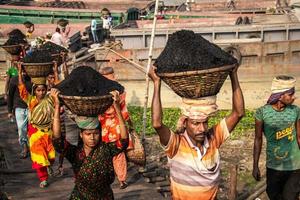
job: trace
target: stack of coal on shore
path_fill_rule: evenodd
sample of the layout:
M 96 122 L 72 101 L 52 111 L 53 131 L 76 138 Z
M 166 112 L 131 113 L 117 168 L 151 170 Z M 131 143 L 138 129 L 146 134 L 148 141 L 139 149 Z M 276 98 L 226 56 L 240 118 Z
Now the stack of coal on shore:
M 78 116 L 92 117 L 96 117 L 100 114 L 102 114 L 111 106 L 113 102 L 112 95 L 110 95 L 110 92 L 115 90 L 119 91 L 120 94 L 124 92 L 124 87 L 118 83 L 114 81 L 108 79 L 103 76 L 91 67 L 87 66 L 81 66 L 74 69 L 67 78 L 55 87 L 60 91 L 60 96 L 63 102 L 70 111 L 74 114 Z

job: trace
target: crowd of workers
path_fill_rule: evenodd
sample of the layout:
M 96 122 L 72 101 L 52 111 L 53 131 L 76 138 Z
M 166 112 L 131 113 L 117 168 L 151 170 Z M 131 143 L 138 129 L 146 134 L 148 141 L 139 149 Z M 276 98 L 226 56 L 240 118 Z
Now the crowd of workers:
M 64 122 L 64 109 L 58 97 L 59 93 L 53 86 L 59 82 L 58 65 L 54 65 L 53 72 L 49 73 L 46 80 L 39 80 L 31 81 L 24 71 L 19 63 L 16 70 L 7 71 L 11 77 L 7 88 L 8 118 L 15 116 L 17 124 L 21 151 L 20 158 L 25 159 L 30 156 L 32 163 L 32 168 L 36 170 L 40 183 L 41 188 L 47 187 L 49 175 L 54 175 L 51 167 L 55 159 L 56 152 L 60 153 L 58 176 L 63 174 L 63 160 L 64 156 L 71 163 L 75 177 L 75 186 L 69 199 L 84 199 L 88 200 L 113 199 L 112 185 L 116 173 L 121 189 L 127 188 L 127 164 L 125 151 L 134 147 L 128 133 L 135 130 L 126 107 L 125 97 L 126 93 L 119 94 L 116 90 L 111 92 L 114 101 L 112 106 L 103 114 L 96 117 L 76 117 L 75 122 L 80 130 L 78 146 L 68 142 L 65 137 L 66 133 Z M 217 110 L 215 97 L 205 98 L 194 100 L 183 100 L 183 104 L 177 130 L 172 130 L 162 122 L 163 114 L 161 99 L 161 80 L 152 66 L 149 73 L 154 87 L 151 110 L 152 116 L 152 125 L 159 136 L 162 147 L 169 159 L 172 199 L 215 199 L 217 194 L 220 176 L 220 147 L 226 140 L 245 114 L 245 108 L 243 95 L 238 79 L 237 66 L 230 73 L 230 77 L 232 89 L 232 109 L 230 114 L 208 129 L 208 122 L 210 118 Z M 266 104 L 257 109 L 255 116 L 255 138 L 253 152 L 253 176 L 256 180 L 260 180 L 261 176 L 258 165 L 262 147 L 263 133 L 267 142 L 266 176 L 267 182 L 267 194 L 271 200 L 298 200 L 300 189 L 300 111 L 299 106 L 294 105 L 296 81 L 294 77 L 281 75 L 272 79 L 271 94 Z M 64 33 L 58 26 L 53 36 L 48 34 L 46 38 L 59 45 L 63 45 L 70 30 L 65 28 Z M 111 80 L 116 80 L 113 68 L 108 67 L 100 69 L 99 73 Z M 112 24 L 109 11 L 103 20 L 103 26 L 108 30 Z M 93 33 L 97 24 L 93 18 L 91 25 L 94 42 L 98 42 L 97 34 Z

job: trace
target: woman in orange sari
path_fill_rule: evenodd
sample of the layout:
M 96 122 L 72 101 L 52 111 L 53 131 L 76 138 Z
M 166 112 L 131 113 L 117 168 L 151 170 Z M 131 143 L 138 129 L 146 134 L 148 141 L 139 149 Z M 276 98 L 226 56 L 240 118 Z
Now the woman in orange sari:
M 106 143 L 116 143 L 117 147 L 121 148 L 121 137 L 120 124 L 115 108 L 112 106 L 106 110 L 106 112 L 98 117 L 101 124 L 102 130 L 102 141 Z M 120 184 L 120 189 L 124 189 L 129 185 L 126 181 L 127 177 L 127 164 L 125 152 L 122 152 L 113 157 L 113 163 L 114 169 Z M 124 119 L 129 125 L 129 130 L 126 129 L 128 137 L 129 135 L 128 131 L 130 132 L 133 131 L 133 125 L 131 120 L 127 109 L 125 100 L 126 96 L 125 90 L 120 96 L 120 105 L 121 113 Z M 100 69 L 99 73 L 108 79 L 116 81 L 116 78 L 112 67 L 107 67 Z M 133 149 L 133 142 L 129 136 L 129 141 L 127 150 Z
M 54 95 L 54 90 L 47 94 L 46 78 L 32 78 L 33 86 L 32 95 L 27 91 L 23 82 L 22 77 L 22 68 L 20 63 L 18 64 L 19 78 L 19 85 L 18 85 L 20 96 L 28 105 L 29 113 L 28 134 L 30 151 L 32 163 L 32 168 L 36 170 L 40 181 L 40 187 L 43 188 L 48 186 L 48 174 L 47 167 L 54 163 L 55 157 L 55 152 L 54 148 L 52 144 L 52 130 L 53 118 L 55 109 L 54 101 L 52 96 Z

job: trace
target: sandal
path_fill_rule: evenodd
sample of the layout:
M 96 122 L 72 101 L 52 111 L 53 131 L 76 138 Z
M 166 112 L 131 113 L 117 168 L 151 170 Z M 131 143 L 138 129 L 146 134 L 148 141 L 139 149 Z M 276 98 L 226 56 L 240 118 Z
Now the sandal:
M 123 181 L 122 182 L 120 186 L 120 189 L 124 189 L 127 188 L 128 184 L 127 182 Z
M 39 184 L 40 188 L 44 188 L 48 186 L 49 184 L 47 180 L 45 180 L 39 183 L 41 184 L 40 185 Z
M 23 152 L 21 152 L 20 155 L 20 157 L 18 158 L 22 159 L 26 159 L 29 155 L 29 153 Z

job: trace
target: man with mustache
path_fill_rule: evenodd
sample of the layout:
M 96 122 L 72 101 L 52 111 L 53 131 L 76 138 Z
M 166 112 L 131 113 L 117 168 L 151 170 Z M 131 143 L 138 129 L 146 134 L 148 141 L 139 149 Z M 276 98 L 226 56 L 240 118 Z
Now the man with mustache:
M 148 73 L 154 84 L 154 90 L 152 104 L 152 124 L 159 136 L 161 142 L 168 157 L 170 172 L 172 199 L 177 200 L 184 200 L 195 199 L 208 200 L 215 199 L 218 189 L 218 185 L 220 177 L 220 155 L 218 150 L 223 142 L 228 138 L 230 133 L 244 115 L 244 101 L 242 92 L 238 82 L 237 69 L 236 67 L 230 74 L 232 89 L 232 112 L 218 123 L 211 128 L 208 128 L 208 121 L 210 116 L 217 111 L 216 96 L 205 97 L 200 99 L 187 99 L 183 98 L 182 115 L 179 120 L 177 132 L 173 133 L 162 121 L 163 116 L 162 109 L 160 92 L 161 84 L 161 79 L 156 75 L 154 67 Z

